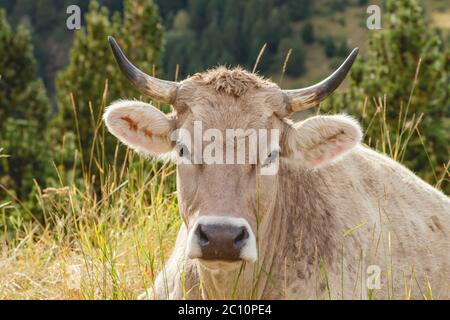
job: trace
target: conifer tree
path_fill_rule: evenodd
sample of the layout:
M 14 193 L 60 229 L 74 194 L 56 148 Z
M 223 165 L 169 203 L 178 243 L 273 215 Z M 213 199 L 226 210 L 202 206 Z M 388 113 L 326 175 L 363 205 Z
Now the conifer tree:
M 49 165 L 48 154 L 44 142 L 49 116 L 50 104 L 43 83 L 37 76 L 37 65 L 33 55 L 30 32 L 24 25 L 19 25 L 16 30 L 12 29 L 7 21 L 5 11 L 0 9 L 0 147 L 9 157 L 0 158 L 0 179 L 16 196 L 22 199 L 27 197 L 34 185 L 33 178 L 40 182 L 44 182 Z
M 116 12 L 110 20 L 110 14 L 107 8 L 100 6 L 97 1 L 90 1 L 89 10 L 85 17 L 85 27 L 76 33 L 74 43 L 70 53 L 70 62 L 67 68 L 59 74 L 57 81 L 57 97 L 59 109 L 58 126 L 65 132 L 69 131 L 79 133 L 81 142 L 84 161 L 88 162 L 93 141 L 95 126 L 92 122 L 97 122 L 103 108 L 108 104 L 117 99 L 139 97 L 139 93 L 132 87 L 118 69 L 108 44 L 107 37 L 111 35 L 116 37 L 123 49 L 133 62 L 148 73 L 152 74 L 154 70 L 158 70 L 163 46 L 163 31 L 157 8 L 151 0 L 140 0 L 136 1 L 126 0 L 124 4 L 124 14 L 123 18 Z M 111 156 L 114 152 L 116 142 L 111 137 L 106 136 L 106 152 Z M 105 101 L 104 96 L 106 80 L 109 85 Z M 75 103 L 76 119 L 72 101 L 72 95 Z
M 401 160 L 409 167 L 431 183 L 436 183 L 436 178 L 443 174 L 443 165 L 449 161 L 450 155 L 450 67 L 449 50 L 444 45 L 439 33 L 426 23 L 423 10 L 417 0 L 391 0 L 386 3 L 383 30 L 371 31 L 369 47 L 366 51 L 366 55 L 357 62 L 352 72 L 352 89 L 339 103 L 356 115 L 364 114 L 363 125 L 370 130 L 366 137 L 377 137 L 386 120 L 390 130 L 391 140 L 395 141 L 400 117 L 404 119 L 408 110 L 407 118 L 418 118 L 423 112 L 424 116 L 419 126 L 420 137 L 415 131 Z M 363 103 L 366 96 L 370 104 L 375 99 L 383 99 L 386 94 L 387 103 L 386 118 L 373 115 L 381 110 L 374 108 L 364 108 Z M 417 69 L 417 82 L 414 83 Z M 417 68 L 421 59 L 420 70 Z

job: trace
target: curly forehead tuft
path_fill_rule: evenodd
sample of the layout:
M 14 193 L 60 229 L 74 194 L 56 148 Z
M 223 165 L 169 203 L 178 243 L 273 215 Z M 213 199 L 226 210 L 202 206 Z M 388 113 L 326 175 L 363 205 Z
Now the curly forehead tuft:
M 197 73 L 188 80 L 193 80 L 202 84 L 205 85 L 213 86 L 216 91 L 239 97 L 243 95 L 250 89 L 254 89 L 277 86 L 273 82 L 258 75 L 247 71 L 239 67 L 229 69 L 223 66 L 221 66 L 202 73 Z

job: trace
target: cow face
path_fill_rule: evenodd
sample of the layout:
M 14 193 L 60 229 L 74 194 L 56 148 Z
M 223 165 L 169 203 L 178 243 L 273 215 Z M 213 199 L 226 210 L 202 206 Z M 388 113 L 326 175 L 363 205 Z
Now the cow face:
M 280 90 L 274 86 L 263 89 L 252 88 L 240 96 L 219 92 L 213 87 L 206 85 L 199 79 L 192 79 L 181 86 L 178 94 L 178 98 L 174 104 L 179 111 L 175 114 L 167 116 L 152 106 L 133 101 L 120 101 L 109 107 L 105 115 L 105 121 L 110 131 L 123 142 L 139 152 L 152 155 L 171 154 L 171 159 L 177 162 L 177 182 L 180 213 L 189 232 L 187 254 L 190 258 L 199 259 L 207 266 L 237 266 L 240 261 L 254 262 L 257 258 L 258 223 L 273 209 L 277 195 L 278 164 L 281 156 L 281 135 L 284 131 L 285 122 L 274 113 L 274 105 L 281 110 L 284 106 L 284 100 Z
M 188 161 L 179 161 L 178 170 L 178 186 L 180 201 L 180 211 L 189 230 L 188 251 L 189 258 L 200 258 L 205 265 L 212 266 L 208 261 L 245 261 L 254 262 L 258 257 L 256 244 L 259 237 L 259 224 L 266 214 L 272 211 L 277 195 L 277 171 L 281 152 L 280 139 L 284 126 L 283 121 L 274 114 L 275 107 L 282 108 L 284 101 L 281 92 L 274 87 L 262 88 L 250 88 L 238 92 L 236 88 L 229 93 L 217 90 L 214 86 L 208 85 L 209 77 L 205 74 L 184 83 L 180 88 L 177 101 L 179 110 L 179 133 L 176 138 L 177 144 L 177 156 Z M 226 70 L 218 70 L 213 76 L 221 77 L 227 75 L 233 78 L 233 73 Z M 203 132 L 202 143 L 196 143 L 192 137 L 198 137 L 198 131 Z M 235 77 L 243 74 L 236 72 Z M 215 149 L 209 152 L 212 145 Z
M 265 230 L 261 230 L 261 224 L 275 214 L 274 209 L 277 198 L 279 161 L 294 161 L 307 170 L 327 165 L 350 151 L 360 140 L 362 135 L 358 124 L 345 116 L 315 117 L 296 125 L 285 119 L 292 111 L 300 110 L 302 105 L 310 105 L 326 96 L 327 90 L 336 86 L 334 78 L 342 81 L 342 74 L 334 75 L 325 83 L 299 91 L 283 91 L 275 84 L 245 70 L 220 68 L 196 75 L 177 85 L 147 76 L 133 66 L 123 55 L 113 39 L 111 44 L 122 71 L 140 90 L 161 101 L 172 104 L 176 112 L 167 116 L 154 107 L 137 101 L 119 101 L 110 106 L 104 116 L 105 122 L 111 133 L 131 148 L 142 153 L 157 156 L 169 153 L 178 164 L 177 177 L 180 212 L 189 235 L 187 241 L 187 257 L 198 260 L 209 268 L 237 267 L 241 261 L 254 262 L 258 259 L 258 246 L 264 239 Z
M 278 161 L 294 161 L 305 168 L 321 167 L 341 157 L 361 140 L 361 132 L 358 125 L 350 118 L 342 116 L 315 117 L 294 126 L 273 112 L 273 104 L 282 104 L 281 95 L 271 90 L 263 90 L 238 98 L 212 92 L 209 87 L 193 92 L 186 85 L 187 101 L 195 94 L 203 97 L 185 105 L 184 111 L 176 115 L 167 116 L 152 106 L 134 101 L 124 101 L 113 104 L 104 115 L 109 130 L 123 142 L 139 152 L 153 155 L 170 154 L 178 164 L 177 177 L 180 212 L 189 233 L 187 254 L 191 258 L 199 258 L 206 266 L 234 266 L 233 262 L 246 261 L 253 262 L 258 258 L 257 241 L 265 232 L 258 228 L 265 217 L 272 214 L 278 194 L 278 171 L 274 171 L 264 174 L 263 170 L 269 166 L 275 166 Z M 271 141 L 272 135 L 267 134 L 266 147 L 261 143 L 262 137 L 257 134 L 254 140 L 250 134 L 261 130 L 279 132 L 273 136 L 279 140 Z M 213 143 L 221 161 L 211 162 L 206 151 Z M 212 129 L 225 139 L 218 144 L 209 139 L 207 132 Z M 244 152 L 245 163 L 238 163 L 239 141 L 245 145 Z M 235 163 L 226 163 L 227 149 L 231 145 L 233 149 Z M 251 148 L 266 156 L 258 156 L 255 163 L 248 161 Z M 196 124 L 202 124 L 203 139 L 196 138 Z M 243 132 L 242 136 L 236 135 L 231 138 L 226 134 L 230 129 L 234 132 Z

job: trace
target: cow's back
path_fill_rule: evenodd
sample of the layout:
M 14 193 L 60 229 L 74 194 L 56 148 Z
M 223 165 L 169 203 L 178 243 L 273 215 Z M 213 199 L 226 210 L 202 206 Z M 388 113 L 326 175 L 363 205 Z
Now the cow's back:
M 336 237 L 341 236 L 344 252 L 344 277 L 340 268 L 334 265 L 332 278 L 342 286 L 342 278 L 350 280 L 343 286 L 348 299 L 351 292 L 358 292 L 354 285 L 364 279 L 376 287 L 378 282 L 373 277 L 377 271 L 381 270 L 381 288 L 373 291 L 375 298 L 408 298 L 411 291 L 411 298 L 429 297 L 450 298 L 450 199 L 442 193 L 421 180 L 410 171 L 398 163 L 361 145 L 340 162 L 322 170 L 321 175 L 326 181 L 327 191 L 327 202 L 333 206 L 337 221 Z M 364 265 L 360 264 L 363 256 Z M 343 261 L 332 261 L 338 264 Z M 367 287 L 365 282 L 362 288 Z

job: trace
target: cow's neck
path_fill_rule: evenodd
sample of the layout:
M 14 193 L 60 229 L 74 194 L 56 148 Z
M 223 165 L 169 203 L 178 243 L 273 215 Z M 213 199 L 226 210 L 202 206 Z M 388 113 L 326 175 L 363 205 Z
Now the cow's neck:
M 280 169 L 279 186 L 278 191 L 280 195 L 276 207 L 276 213 L 283 217 L 281 229 L 281 234 L 286 236 L 279 244 L 271 271 L 272 276 L 275 280 L 272 287 L 265 288 L 270 295 L 262 298 L 297 298 L 303 289 L 305 283 L 321 281 L 314 278 L 320 274 L 320 265 L 323 261 L 328 268 L 332 269 L 333 255 L 338 249 L 338 240 L 334 231 L 338 228 L 339 220 L 332 212 L 333 208 L 327 199 L 327 195 L 330 191 L 325 178 L 327 174 L 326 169 L 316 170 L 307 170 L 295 165 L 283 164 Z
M 261 291 L 263 299 L 296 298 L 300 296 L 307 296 L 300 293 L 304 288 L 304 283 L 319 281 L 322 288 L 322 279 L 315 279 L 320 274 L 320 266 L 322 261 L 330 272 L 333 267 L 333 254 L 338 251 L 338 240 L 335 232 L 339 224 L 339 219 L 332 212 L 333 208 L 328 201 L 329 187 L 325 178 L 328 173 L 326 169 L 318 170 L 308 170 L 289 163 L 282 163 L 280 167 L 277 196 L 272 222 L 265 230 L 269 231 L 274 228 L 274 232 L 268 232 L 269 236 L 266 240 L 264 262 L 271 279 L 265 283 Z

